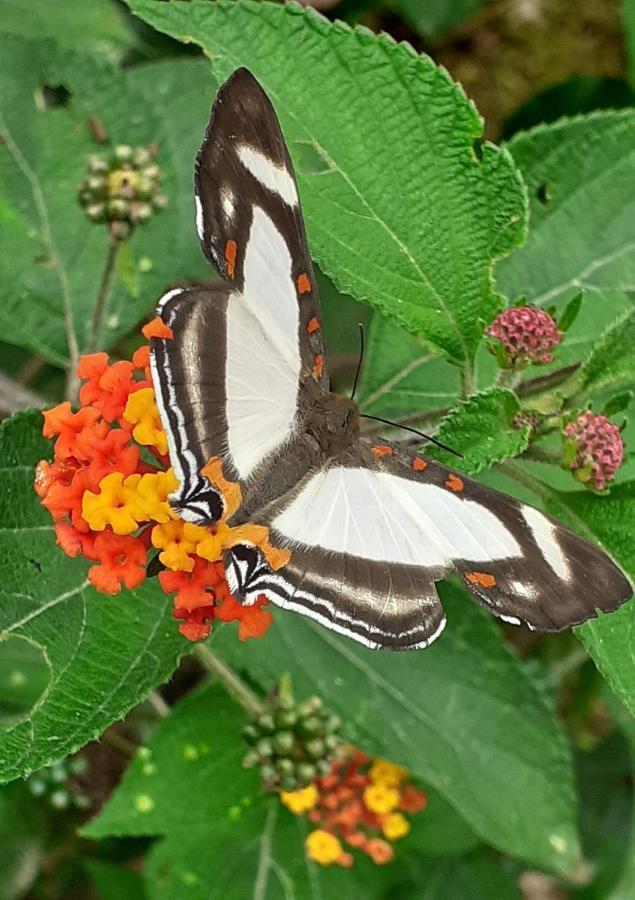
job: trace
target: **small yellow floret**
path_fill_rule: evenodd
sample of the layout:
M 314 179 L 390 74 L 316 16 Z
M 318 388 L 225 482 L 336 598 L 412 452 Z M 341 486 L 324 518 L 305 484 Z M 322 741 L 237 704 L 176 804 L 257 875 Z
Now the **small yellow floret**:
M 331 865 L 337 862 L 342 855 L 342 848 L 338 838 L 334 835 L 322 829 L 319 829 L 310 833 L 305 840 L 305 846 L 308 857 L 315 862 L 325 866 Z
M 398 807 L 400 798 L 399 790 L 391 786 L 381 783 L 375 783 L 366 787 L 364 791 L 364 803 L 370 811 L 380 815 L 383 815 L 392 811 Z
M 194 569 L 194 560 L 191 555 L 195 553 L 197 544 L 207 537 L 207 531 L 203 528 L 176 518 L 164 524 L 159 524 L 153 527 L 151 538 L 153 546 L 162 550 L 159 556 L 161 562 L 169 569 L 190 572 Z
M 294 814 L 300 815 L 308 811 L 314 807 L 318 800 L 318 793 L 316 785 L 312 784 L 304 788 L 291 792 L 280 791 L 280 798 L 283 804 Z
M 385 759 L 376 759 L 369 771 L 369 776 L 373 782 L 377 782 L 392 786 L 396 786 L 408 775 L 407 770 Z
M 115 534 L 121 535 L 130 534 L 136 530 L 140 521 L 144 521 L 146 517 L 139 511 L 136 501 L 137 486 L 142 476 L 135 474 L 125 478 L 121 472 L 113 472 L 103 478 L 99 484 L 99 492 L 96 494 L 90 491 L 84 493 L 82 501 L 82 514 L 93 531 L 103 531 L 109 524 Z
M 152 388 L 143 388 L 129 395 L 123 415 L 124 419 L 135 426 L 132 432 L 134 439 L 140 444 L 146 446 L 153 446 L 162 455 L 167 454 L 167 437 L 162 427 Z
M 176 515 L 171 508 L 168 502 L 168 496 L 178 488 L 178 482 L 171 468 L 165 472 L 147 473 L 142 476 L 137 487 L 137 494 L 134 513 L 139 512 L 142 517 L 162 523 L 166 523 L 172 519 L 176 519 Z
M 394 841 L 403 837 L 409 833 L 411 827 L 409 822 L 402 813 L 396 812 L 388 815 L 382 822 L 382 830 L 385 837 L 389 840 Z

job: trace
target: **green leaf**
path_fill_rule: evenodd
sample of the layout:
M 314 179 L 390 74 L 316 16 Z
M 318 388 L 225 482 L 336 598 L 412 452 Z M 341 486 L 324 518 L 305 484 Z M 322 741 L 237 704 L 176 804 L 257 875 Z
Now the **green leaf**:
M 616 387 L 627 384 L 632 384 L 635 379 L 635 312 L 631 311 L 613 323 L 596 343 L 580 370 L 560 389 L 564 396 L 575 396 L 596 393 L 609 387 Z
M 586 491 L 564 492 L 549 492 L 545 494 L 548 511 L 562 519 L 583 537 L 600 544 L 609 552 L 631 577 L 635 579 L 635 520 L 633 516 L 635 505 L 635 480 L 612 487 L 608 496 L 597 497 Z M 632 651 L 635 640 L 635 604 L 631 601 L 612 614 L 593 619 L 576 629 L 576 633 L 615 693 L 631 712 L 635 715 L 635 662 Z
M 313 256 L 342 292 L 367 300 L 434 348 L 460 363 L 470 363 L 481 336 L 481 320 L 489 321 L 503 304 L 491 285 L 492 260 L 510 251 L 523 238 L 525 213 L 522 184 L 507 152 L 486 144 L 474 149 L 483 131 L 477 112 L 442 68 L 383 34 L 376 37 L 364 28 L 351 29 L 340 22 L 332 24 L 311 9 L 249 0 L 181 3 L 129 0 L 132 10 L 158 29 L 180 39 L 200 44 L 212 59 L 219 78 L 225 78 L 239 65 L 247 65 L 273 98 L 296 166 Z
M 317 693 L 344 719 L 344 739 L 370 753 L 390 758 L 439 792 L 484 840 L 508 853 L 563 872 L 570 870 L 578 856 L 572 776 L 567 744 L 557 720 L 524 668 L 500 639 L 499 628 L 462 593 L 446 584 L 441 589 L 450 623 L 442 637 L 424 652 L 404 654 L 375 653 L 293 614 L 276 611 L 276 621 L 264 641 L 238 647 L 223 631 L 214 636 L 211 647 L 234 666 L 246 670 L 267 692 L 285 670 L 290 672 L 297 697 Z
M 85 867 L 96 890 L 99 900 L 144 900 L 147 896 L 142 875 L 123 865 L 103 862 L 99 860 L 87 859 L 85 863 Z
M 602 414 L 608 418 L 609 418 L 625 411 L 629 406 L 634 396 L 634 392 L 631 390 L 627 390 L 613 396 L 603 405 Z
M 497 286 L 511 297 L 524 292 L 529 303 L 545 306 L 555 302 L 560 306 L 581 289 L 588 294 L 585 306 L 602 303 L 602 296 L 609 291 L 625 291 L 635 285 L 635 114 L 631 109 L 620 112 L 600 112 L 538 127 L 514 137 L 508 146 L 527 183 L 530 202 L 530 232 L 524 246 L 498 265 L 496 271 Z
M 51 675 L 51 671 L 41 647 L 22 636 L 0 634 L 0 726 L 10 724 L 28 714 L 47 688 Z
M 0 897 L 4 900 L 12 900 L 26 895 L 37 877 L 44 852 L 45 824 L 42 811 L 29 793 L 24 783 L 14 783 L 0 787 Z
M 74 332 L 80 351 L 87 346 L 91 316 L 108 251 L 107 228 L 88 223 L 76 199 L 77 185 L 86 175 L 86 157 L 105 148 L 95 143 L 86 122 L 91 115 L 102 120 L 113 143 L 159 144 L 163 188 L 170 206 L 132 236 L 131 251 L 136 266 L 135 279 L 128 272 L 118 273 L 105 318 L 104 350 L 111 346 L 151 311 L 153 302 L 172 280 L 209 275 L 196 237 L 192 183 L 193 161 L 216 87 L 208 62 L 200 60 L 167 61 L 123 70 L 65 52 L 53 51 L 50 44 L 25 42 L 15 38 L 4 42 L 0 78 L 3 93 L 0 126 L 4 139 L 0 149 L 0 211 L 5 224 L 0 274 L 5 290 L 0 307 L 0 327 L 5 339 L 63 365 L 68 361 L 68 327 Z M 64 84 L 72 93 L 66 106 L 42 110 L 37 105 L 41 84 Z M 24 59 L 30 60 L 25 73 Z
M 583 298 L 583 292 L 580 291 L 568 302 L 563 312 L 558 321 L 558 328 L 563 332 L 568 331 L 578 316 L 581 306 Z
M 303 842 L 311 826 L 304 817 L 294 817 L 285 810 L 276 796 L 267 798 L 260 793 L 256 772 L 241 767 L 245 748 L 239 733 L 246 716 L 216 684 L 189 694 L 161 723 L 125 773 L 123 781 L 99 815 L 83 829 L 83 835 L 92 838 L 150 835 L 161 837 L 149 854 L 146 870 L 149 897 L 158 900 L 184 896 L 193 900 L 224 897 L 239 900 L 247 896 L 301 898 L 341 896 L 350 900 L 363 896 L 372 900 L 394 895 L 395 887 L 413 892 L 425 887 L 433 898 L 462 898 L 465 880 L 470 872 L 488 869 L 474 851 L 478 839 L 435 792 L 426 811 L 412 816 L 412 832 L 395 846 L 397 864 L 378 868 L 359 854 L 352 870 L 326 869 L 304 860 Z M 449 880 L 453 868 L 462 874 L 450 880 L 458 892 L 441 892 L 443 876 Z M 488 875 L 504 884 L 501 870 Z M 450 854 L 443 861 L 433 859 L 431 853 Z M 468 852 L 464 861 L 453 854 Z
M 122 9 L 113 0 L 67 0 L 57 5 L 53 17 L 49 0 L 28 0 L 27 4 L 19 0 L 0 0 L 0 18 L 2 22 L 4 35 L 15 35 L 31 39 L 51 38 L 62 47 L 74 52 L 80 49 L 84 52 L 102 55 L 114 62 L 118 62 L 135 43 L 134 34 L 125 21 Z
M 458 27 L 470 16 L 480 9 L 489 0 L 427 0 L 423 2 L 419 0 L 396 0 L 396 8 L 407 23 L 417 32 L 423 36 L 429 38 L 437 37 L 447 30 Z
M 110 723 L 119 718 L 170 675 L 186 643 L 179 635 L 170 614 L 171 601 L 150 582 L 122 597 L 104 597 L 87 584 L 85 563 L 67 558 L 56 545 L 51 519 L 33 490 L 34 464 L 50 453 L 50 444 L 41 437 L 41 415 L 35 412 L 18 414 L 0 426 L 0 467 L 3 472 L 3 488 L 0 503 L 0 557 L 2 561 L 0 595 L 0 654 L 11 634 L 14 648 L 19 637 L 44 656 L 49 672 L 46 685 L 33 708 L 0 730 L 0 781 L 24 776 L 70 753 L 101 734 Z
M 530 429 L 526 424 L 516 428 L 512 422 L 521 409 L 516 397 L 511 391 L 501 388 L 494 388 L 473 396 L 466 401 L 462 401 L 444 418 L 435 434 L 437 439 L 463 454 L 464 459 L 458 459 L 453 455 L 433 445 L 426 449 L 426 454 L 468 474 L 474 474 L 495 463 L 522 453 L 528 445 Z
M 420 416 L 425 419 L 431 410 L 447 408 L 455 402 L 459 392 L 459 371 L 444 359 L 425 349 L 419 341 L 394 322 L 375 312 L 368 331 L 365 356 L 358 394 L 359 408 L 364 412 L 396 418 Z

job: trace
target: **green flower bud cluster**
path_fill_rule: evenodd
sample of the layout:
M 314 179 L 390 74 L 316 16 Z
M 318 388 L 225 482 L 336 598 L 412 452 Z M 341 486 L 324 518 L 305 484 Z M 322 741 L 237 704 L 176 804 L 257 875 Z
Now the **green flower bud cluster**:
M 55 811 L 62 811 L 70 809 L 85 810 L 90 806 L 90 798 L 75 789 L 72 783 L 72 778 L 85 772 L 87 766 L 86 761 L 83 757 L 77 757 L 72 759 L 66 758 L 56 761 L 52 765 L 33 774 L 27 780 L 27 787 L 32 796 L 44 799 Z
M 98 155 L 91 155 L 88 160 L 88 176 L 79 187 L 78 199 L 88 219 L 96 223 L 109 223 L 111 234 L 115 240 L 127 240 L 135 226 L 147 223 L 156 212 L 167 205 L 167 199 L 159 190 L 160 169 L 154 160 L 153 148 L 133 148 L 127 145 L 117 145 L 108 158 Z
M 249 721 L 243 730 L 243 736 L 250 748 L 243 761 L 245 767 L 259 767 L 263 789 L 269 791 L 294 791 L 307 786 L 317 778 L 329 773 L 333 761 L 342 742 L 339 733 L 341 722 L 338 716 L 328 713 L 319 697 L 312 697 L 298 704 L 289 692 L 281 692 L 269 700 L 266 710 Z

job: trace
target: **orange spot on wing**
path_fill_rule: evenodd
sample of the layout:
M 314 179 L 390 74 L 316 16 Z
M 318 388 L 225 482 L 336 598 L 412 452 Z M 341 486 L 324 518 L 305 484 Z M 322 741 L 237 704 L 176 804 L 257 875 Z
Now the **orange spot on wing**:
M 228 278 L 233 279 L 235 276 L 235 267 L 237 252 L 237 243 L 233 240 L 228 240 L 225 249 L 225 258 Z
M 424 471 L 428 467 L 428 463 L 424 460 L 418 457 L 414 457 L 412 461 L 412 468 L 416 471 Z
M 142 331 L 143 336 L 150 341 L 151 338 L 172 339 L 174 338 L 173 330 L 157 315 L 152 321 L 143 326 Z
M 224 507 L 223 520 L 230 518 L 237 510 L 240 506 L 242 502 L 242 493 L 239 483 L 229 481 L 223 476 L 222 462 L 219 457 L 212 457 L 208 462 L 201 470 L 201 474 L 208 479 L 211 485 L 219 491 L 223 499 Z
M 228 549 L 236 544 L 245 543 L 259 547 L 265 557 L 270 568 L 275 571 L 287 564 L 291 557 L 291 551 L 274 547 L 270 542 L 268 529 L 262 525 L 246 524 L 232 528 L 223 549 Z
M 313 374 L 314 378 L 319 379 L 322 375 L 324 364 L 324 356 L 320 354 L 315 357 L 315 364 L 313 368 Z
M 319 330 L 319 322 L 317 318 L 318 317 L 314 317 L 309 320 L 306 331 L 311 334 Z
M 393 456 L 393 449 L 388 445 L 377 445 L 372 448 L 373 454 L 378 458 L 385 456 Z
M 453 491 L 458 493 L 464 490 L 464 483 L 461 478 L 451 473 L 445 481 L 445 486 L 449 489 Z
M 497 582 L 495 577 L 489 573 L 477 572 L 468 572 L 464 574 L 467 582 L 473 585 L 477 585 L 484 588 L 491 588 L 496 587 Z
M 297 280 L 297 288 L 300 295 L 311 292 L 312 288 L 311 283 L 306 273 L 301 273 Z

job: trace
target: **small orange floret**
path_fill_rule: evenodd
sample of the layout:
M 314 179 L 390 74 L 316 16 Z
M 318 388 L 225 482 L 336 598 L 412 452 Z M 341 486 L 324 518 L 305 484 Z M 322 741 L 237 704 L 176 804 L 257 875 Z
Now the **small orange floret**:
M 418 471 L 423 471 L 428 468 L 428 463 L 420 457 L 414 457 L 412 461 L 412 466 L 413 470 Z
M 496 579 L 491 573 L 475 572 L 465 572 L 465 578 L 470 584 L 479 586 L 485 588 L 492 588 L 496 586 Z
M 125 535 L 117 535 L 105 530 L 95 538 L 94 551 L 98 564 L 90 568 L 88 574 L 89 581 L 101 592 L 113 595 L 120 593 L 123 584 L 127 589 L 133 589 L 142 583 L 146 576 L 146 565 L 147 553 L 142 541 L 138 538 Z
M 449 489 L 455 492 L 459 493 L 463 491 L 464 487 L 464 483 L 461 478 L 452 473 L 447 476 L 449 477 L 445 480 L 445 486 Z
M 309 321 L 306 329 L 308 334 L 312 334 L 319 330 L 319 321 L 317 317 L 312 317 Z
M 235 268 L 237 253 L 237 243 L 233 240 L 228 240 L 225 249 L 225 258 L 228 278 L 233 279 L 235 276 Z
M 324 362 L 324 358 L 322 354 L 318 354 L 315 358 L 315 364 L 313 368 L 313 376 L 317 379 L 321 378 L 323 372 Z
M 173 329 L 163 321 L 160 316 L 156 316 L 156 317 L 144 326 L 143 325 L 142 332 L 143 336 L 148 340 L 153 338 L 170 340 L 174 338 Z
M 301 295 L 306 293 L 310 293 L 312 289 L 310 281 L 306 273 L 301 273 L 297 280 L 297 284 L 298 292 Z
M 390 862 L 394 855 L 393 848 L 386 841 L 379 838 L 372 838 L 366 843 L 365 850 L 375 864 L 381 865 Z
M 393 449 L 388 445 L 377 445 L 372 448 L 373 454 L 378 458 L 385 456 L 393 456 Z
M 261 638 L 273 622 L 273 617 L 271 613 L 263 608 L 268 602 L 264 596 L 258 598 L 255 604 L 247 606 L 237 602 L 231 595 L 227 595 L 220 606 L 216 610 L 217 619 L 227 622 L 237 620 L 239 624 L 238 638 L 243 641 L 253 638 Z

